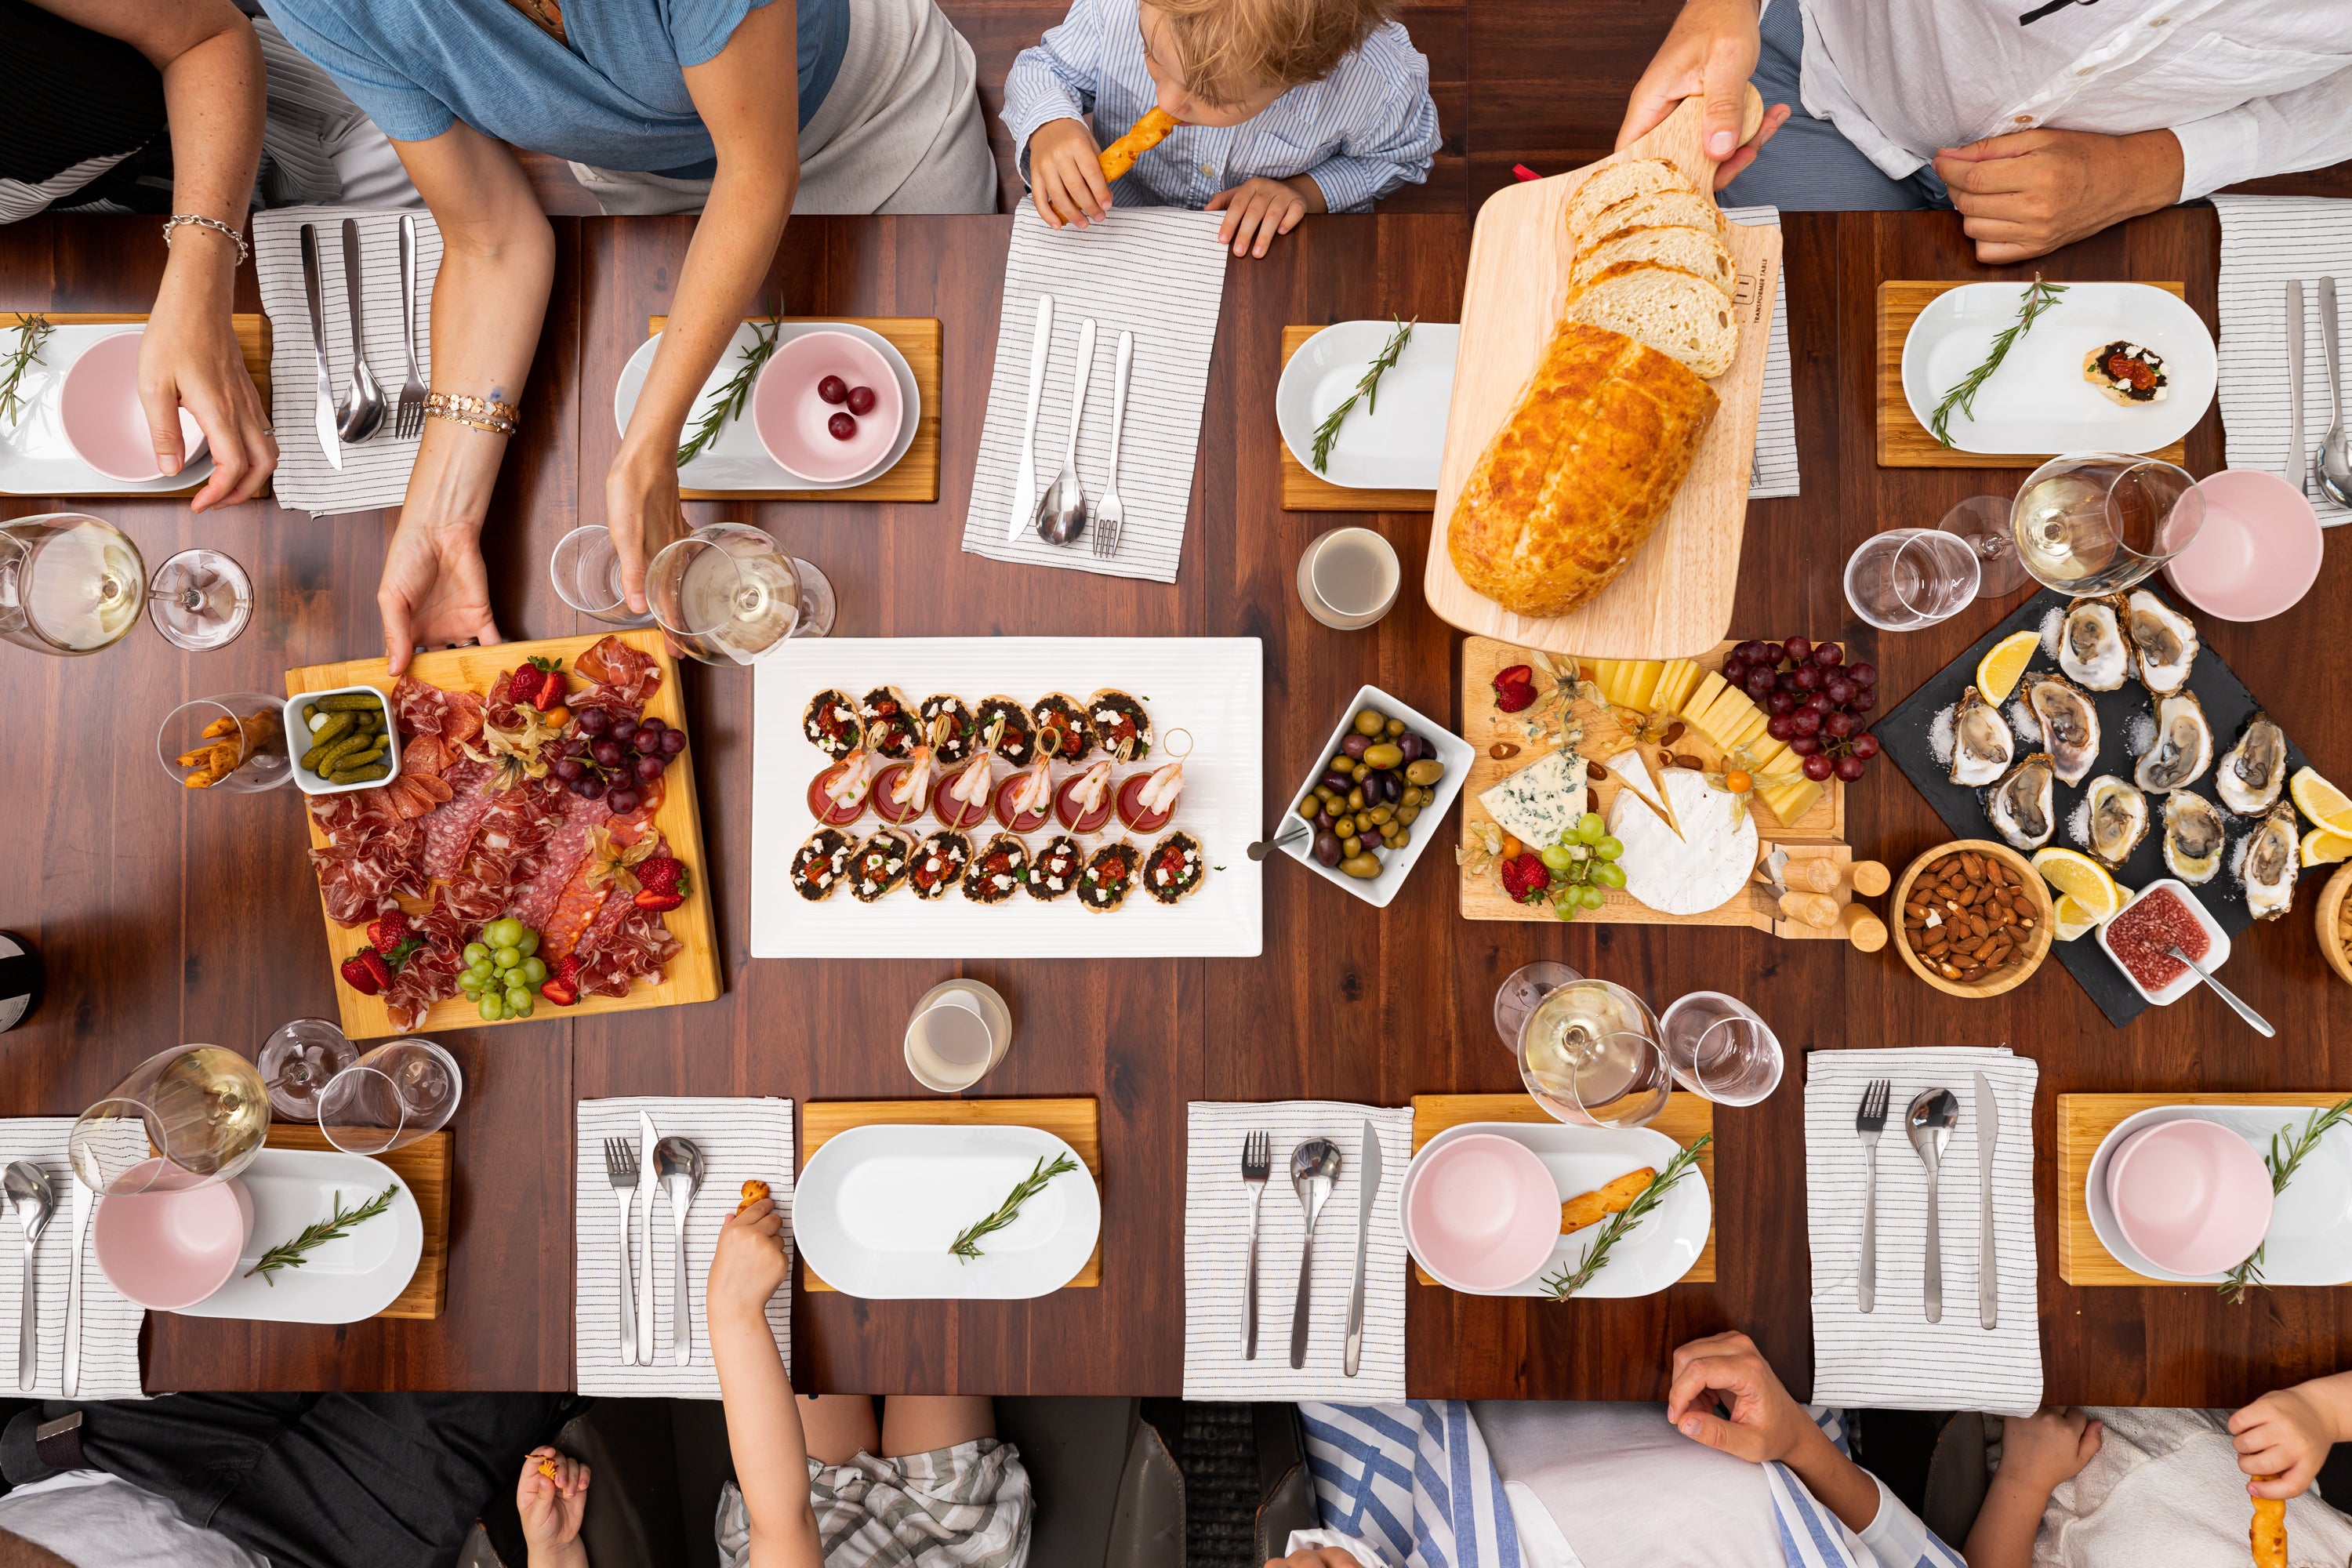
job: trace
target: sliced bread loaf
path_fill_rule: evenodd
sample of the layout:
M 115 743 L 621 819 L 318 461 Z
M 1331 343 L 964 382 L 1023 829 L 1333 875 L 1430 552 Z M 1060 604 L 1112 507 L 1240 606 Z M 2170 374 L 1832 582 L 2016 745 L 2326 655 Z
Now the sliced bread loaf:
M 1599 211 L 1584 234 L 1588 241 L 1628 227 L 1650 226 L 1680 226 L 1700 228 L 1726 237 L 1729 226 L 1709 197 L 1695 191 L 1662 189 L 1630 196 Z
M 1570 234 L 1587 237 L 1601 231 L 1593 227 L 1593 220 L 1607 207 L 1622 200 L 1657 190 L 1696 191 L 1696 185 L 1670 161 L 1655 157 L 1605 164 L 1588 177 L 1570 196 L 1565 216 Z
M 1706 278 L 1654 261 L 1625 260 L 1603 268 L 1568 304 L 1567 319 L 1618 331 L 1679 362 L 1703 378 L 1717 377 L 1729 368 L 1738 345 L 1738 331 L 1730 302 Z
M 1568 290 L 1570 300 L 1608 267 L 1625 260 L 1657 261 L 1707 279 L 1728 299 L 1734 298 L 1737 283 L 1737 266 L 1725 241 L 1711 230 L 1678 226 L 1645 226 L 1617 230 L 1580 247 Z

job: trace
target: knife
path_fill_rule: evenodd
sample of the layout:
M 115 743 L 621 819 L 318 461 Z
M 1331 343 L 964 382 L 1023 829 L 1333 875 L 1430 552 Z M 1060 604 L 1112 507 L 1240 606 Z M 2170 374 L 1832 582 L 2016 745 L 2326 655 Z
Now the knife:
M 639 1151 L 640 1185 L 644 1202 L 643 1232 L 646 1242 L 639 1259 L 639 1286 L 636 1300 L 638 1365 L 653 1365 L 654 1300 L 654 1194 L 658 1183 L 654 1177 L 654 1148 L 659 1138 L 648 1113 L 640 1110 L 641 1146 Z
M 1366 1300 L 1366 1278 L 1370 1225 L 1380 1188 L 1381 1173 L 1381 1148 L 1374 1126 L 1368 1119 L 1362 1122 L 1359 1161 L 1359 1175 L 1360 1191 L 1359 1240 L 1344 1347 L 1344 1374 L 1351 1378 L 1358 1374 L 1361 1355 Z
M 70 1254 L 68 1271 L 68 1286 L 61 1389 L 62 1396 L 69 1399 L 78 1396 L 80 1351 L 82 1254 L 86 1229 L 93 1198 L 77 1172 L 71 1175 L 70 1211 Z
M 1034 440 L 1045 371 L 1050 351 L 1054 305 L 1051 295 L 1039 295 L 1033 340 L 1024 438 L 1016 487 L 1010 510 L 1007 542 L 1017 542 L 1024 531 L 1034 526 L 1038 490 L 1034 462 Z
M 2303 402 L 2305 335 L 2303 284 L 2300 279 L 2288 280 L 2284 287 L 2290 431 L 2287 477 L 2299 495 L 2305 491 L 2309 452 L 2305 447 Z
M 315 225 L 303 224 L 300 230 L 300 253 L 310 321 L 316 356 L 315 432 L 328 463 L 339 472 L 342 466 L 340 441 L 323 322 L 321 275 Z
M 1980 1250 L 1979 1292 L 1981 1328 L 1990 1331 L 1998 1323 L 1998 1267 L 1995 1243 L 1992 1190 L 1994 1152 L 1999 1135 L 1999 1108 L 1986 1075 L 1980 1069 L 1974 1074 L 1975 1101 L 1980 1182 Z

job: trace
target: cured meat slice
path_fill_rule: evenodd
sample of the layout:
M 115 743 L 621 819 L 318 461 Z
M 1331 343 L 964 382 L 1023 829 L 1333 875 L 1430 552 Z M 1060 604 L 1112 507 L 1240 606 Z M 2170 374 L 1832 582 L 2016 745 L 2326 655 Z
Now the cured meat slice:
M 437 897 L 432 909 L 415 926 L 424 944 L 413 950 L 383 995 L 394 1026 L 407 1032 L 421 1027 L 433 1003 L 458 994 L 464 931 Z
M 612 820 L 611 808 L 601 799 L 589 799 L 567 794 L 563 820 L 542 849 L 538 868 L 515 887 L 510 901 L 510 914 L 529 928 L 543 931 L 564 890 L 589 856 L 593 828 Z
M 608 921 L 602 915 L 589 935 L 593 947 L 583 946 L 587 955 L 576 978 L 580 991 L 615 997 L 625 996 L 636 977 L 658 973 L 668 960 L 683 951 L 683 943 L 669 931 L 657 914 L 625 900 L 612 900 L 604 906 L 608 912 L 617 909 L 619 913 Z
M 380 788 L 310 798 L 310 807 L 329 845 L 309 851 L 328 917 L 347 927 L 357 926 L 396 904 L 399 895 L 423 896 L 427 885 L 418 859 L 424 838 L 415 824 L 401 817 Z
M 541 954 L 551 967 L 580 946 L 593 925 L 602 918 L 614 889 L 611 881 L 592 881 L 593 858 L 583 858 L 541 926 Z M 637 812 L 612 819 L 604 825 L 614 845 L 624 847 L 635 844 L 648 826 L 646 808 L 641 806 Z
M 551 779 L 527 781 L 495 795 L 489 811 L 483 816 L 465 863 L 448 881 L 444 890 L 453 909 L 473 921 L 487 921 L 501 913 L 518 879 L 529 876 L 538 853 L 562 822 L 562 801 L 571 796 Z
M 398 728 L 406 733 L 440 735 L 445 732 L 452 710 L 451 692 L 422 681 L 410 675 L 404 675 L 393 689 L 392 703 Z
M 654 658 L 614 636 L 606 636 L 574 660 L 574 672 L 592 683 L 588 689 L 567 700 L 572 710 L 587 705 L 639 711 L 658 688 L 662 678 Z
M 482 731 L 482 699 L 469 691 L 448 692 L 450 712 L 441 737 L 453 747 L 463 745 L 478 738 Z
M 489 765 L 466 758 L 453 764 L 440 778 L 452 791 L 451 798 L 419 820 L 425 841 L 422 865 L 426 876 L 442 879 L 455 875 L 464 861 L 480 824 L 497 801 L 480 788 L 493 773 Z

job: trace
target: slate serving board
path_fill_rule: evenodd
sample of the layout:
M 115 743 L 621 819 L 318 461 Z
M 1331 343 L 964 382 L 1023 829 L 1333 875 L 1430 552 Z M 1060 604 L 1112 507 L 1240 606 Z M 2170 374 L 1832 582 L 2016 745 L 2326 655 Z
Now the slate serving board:
M 1938 713 L 1958 702 L 1985 651 L 2019 629 L 2038 629 L 2053 611 L 2063 616 L 2072 598 L 2046 589 L 2032 597 L 1872 727 L 1882 746 L 1956 837 L 1999 837 L 1981 807 L 1984 791 L 1950 784 L 1948 764 L 1935 757 L 1929 734 Z M 2050 843 L 2082 849 L 2067 826 L 2091 780 L 2106 772 L 2130 780 L 2137 760 L 2126 744 L 2127 727 L 2136 716 L 2153 721 L 2155 700 L 2135 679 L 2116 691 L 2089 693 L 2100 719 L 2101 757 L 2081 786 L 2055 785 L 2054 806 L 2058 826 Z M 2209 645 L 2200 647 L 2187 687 L 2202 706 L 2215 737 L 2215 769 L 2259 703 Z M 2128 1024 L 2148 1006 L 2090 933 L 2072 942 L 2054 943 L 2052 951 L 2118 1028 Z M 2194 894 L 2232 939 L 2252 922 L 2230 862 L 2256 824 L 2221 806 L 2210 768 L 2190 787 L 2220 808 L 2231 840 L 2221 870 Z M 2162 859 L 2161 797 L 2150 798 L 2150 831 L 2128 862 L 2114 874 L 2130 890 L 2170 875 Z M 2290 734 L 2288 739 L 2289 775 L 2308 760 Z M 2027 672 L 2059 668 L 2054 655 L 2036 653 Z M 2021 736 L 2018 757 L 2042 748 Z M 2023 689 L 2022 676 L 2017 692 L 2001 705 L 2005 718 Z M 2160 590 L 2154 590 L 2168 605 L 2197 619 Z

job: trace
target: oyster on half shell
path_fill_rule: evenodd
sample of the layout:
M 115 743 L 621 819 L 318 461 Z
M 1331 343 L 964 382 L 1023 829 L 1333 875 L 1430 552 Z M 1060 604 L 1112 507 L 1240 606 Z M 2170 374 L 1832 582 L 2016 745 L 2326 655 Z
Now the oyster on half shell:
M 2045 671 L 2028 678 L 2024 696 L 2042 727 L 2044 742 L 2059 781 L 2071 786 L 2080 784 L 2096 763 L 2101 744 L 2101 730 L 2097 713 L 2087 694 L 2062 675 Z
M 2157 734 L 2147 752 L 2138 761 L 2135 781 L 2145 792 L 2158 794 L 2183 789 L 2203 775 L 2211 765 L 2215 748 L 2211 730 L 2198 699 L 2191 693 L 2183 692 L 2159 700 L 2155 711 Z
M 2150 830 L 2149 812 L 2146 795 L 2128 781 L 2109 773 L 2092 780 L 2084 795 L 2087 805 L 2086 839 L 2091 854 L 2112 868 L 2121 868 Z
M 2015 753 L 2015 739 L 2006 720 L 1996 706 L 1985 701 L 1976 687 L 1969 686 L 1957 704 L 1953 715 L 1953 752 L 1948 777 L 1956 785 L 1979 786 L 1992 784 L 2007 771 Z
M 2077 599 L 2071 604 L 2062 626 L 2059 640 L 2059 663 L 2064 674 L 2086 689 L 2101 691 L 2118 690 L 2132 672 L 2133 654 L 2121 626 L 2115 601 L 2109 597 Z
M 2245 846 L 2239 874 L 2250 913 L 2257 920 L 2275 919 L 2290 912 L 2299 868 L 2299 849 L 2295 809 L 2284 804 L 2268 814 Z
M 1986 803 L 1987 818 L 2012 847 L 2028 854 L 2048 843 L 2054 830 L 2054 771 L 2048 752 L 2033 752 L 2023 758 L 1990 789 Z
M 2151 693 L 2163 697 L 2181 690 L 2188 679 L 2201 645 L 2194 623 L 2145 587 L 2133 590 L 2124 600 L 2124 617 L 2136 658 L 2138 678 Z
M 2216 789 L 2225 805 L 2233 812 L 2250 816 L 2266 814 L 2279 800 L 2287 774 L 2286 740 L 2281 728 L 2259 709 L 2251 715 L 2234 746 L 2221 759 L 2216 774 Z
M 2166 830 L 2162 854 L 2167 867 L 2183 882 L 2200 886 L 2212 879 L 2219 871 L 2227 842 L 2224 824 L 2219 810 L 2204 797 L 2186 790 L 2166 795 L 2163 812 Z

